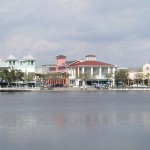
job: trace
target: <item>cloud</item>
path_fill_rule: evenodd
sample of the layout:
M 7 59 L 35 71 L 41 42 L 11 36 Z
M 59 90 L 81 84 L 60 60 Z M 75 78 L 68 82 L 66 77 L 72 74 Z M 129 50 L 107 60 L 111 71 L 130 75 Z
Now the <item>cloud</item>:
M 150 1 L 146 0 L 141 1 L 131 0 L 91 0 L 54 0 L 56 1 L 48 0 L 32 0 L 28 1 L 22 0 L 13 0 L 15 1 L 7 0 L 0 0 L 0 46 L 1 58 L 6 58 L 11 52 L 17 57 L 22 57 L 28 53 L 34 56 L 37 60 L 38 65 L 45 63 L 51 63 L 51 60 L 54 60 L 55 56 L 61 54 L 68 56 L 68 59 L 77 59 L 83 57 L 88 54 L 93 54 L 97 55 L 97 59 L 116 64 L 119 66 L 138 66 L 149 61 L 148 58 L 150 46 L 149 42 L 150 38 L 150 34 L 148 31 L 150 24 Z

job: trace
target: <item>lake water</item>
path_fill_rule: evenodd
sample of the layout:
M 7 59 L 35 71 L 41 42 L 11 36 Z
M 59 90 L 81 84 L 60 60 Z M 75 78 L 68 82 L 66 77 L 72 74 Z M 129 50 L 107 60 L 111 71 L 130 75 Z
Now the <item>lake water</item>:
M 10 93 L 0 93 L 0 150 L 150 150 L 150 91 L 73 91 L 69 92 L 65 91 L 61 92 L 44 92 Z

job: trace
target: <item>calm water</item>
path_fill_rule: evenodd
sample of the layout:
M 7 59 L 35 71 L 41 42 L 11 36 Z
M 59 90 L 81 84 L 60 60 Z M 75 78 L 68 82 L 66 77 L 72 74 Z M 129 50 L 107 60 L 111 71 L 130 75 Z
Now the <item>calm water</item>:
M 150 92 L 148 91 L 117 92 L 107 91 L 98 92 L 76 91 L 74 92 L 62 92 L 16 93 L 0 93 L 0 150 L 150 150 Z

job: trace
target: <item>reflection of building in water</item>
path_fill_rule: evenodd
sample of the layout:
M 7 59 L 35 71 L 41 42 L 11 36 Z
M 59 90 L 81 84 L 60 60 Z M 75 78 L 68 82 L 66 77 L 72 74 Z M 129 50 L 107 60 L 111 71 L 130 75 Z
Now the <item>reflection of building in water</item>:
M 98 113 L 95 112 L 91 113 L 70 113 L 72 114 L 64 113 L 58 114 L 53 116 L 55 119 L 54 124 L 58 126 L 65 127 L 74 125 L 73 126 L 85 127 L 83 126 L 87 127 L 104 126 L 114 126 L 119 123 L 119 124 L 123 122 L 124 123 L 130 125 L 134 125 L 141 124 L 148 127 L 149 126 L 150 128 L 150 113 L 142 112 L 144 113 L 130 112 L 128 113 L 124 112 L 120 113 L 116 112 L 105 113 Z
M 107 126 L 114 126 L 121 123 L 124 123 L 128 125 L 142 125 L 145 127 L 150 128 L 150 112 L 130 112 L 128 113 L 124 112 L 120 113 L 116 112 L 108 112 L 110 113 L 105 112 L 101 113 L 97 112 L 93 112 L 83 113 L 85 112 L 71 113 L 58 111 L 57 113 L 53 113 L 49 114 L 49 117 L 35 116 L 26 115 L 17 117 L 11 116 L 7 117 L 9 118 L 4 117 L 0 119 L 0 127 L 7 126 L 13 129 L 15 129 L 18 127 L 22 127 L 28 129 L 36 127 L 38 123 L 43 124 L 47 124 L 52 127 L 66 128 L 71 126 L 82 127 L 88 127 Z
M 14 117 L 10 116 L 10 118 L 5 119 L 7 118 L 1 118 L 0 125 L 3 126 L 8 126 L 13 129 L 16 129 L 17 127 L 30 128 L 36 127 L 37 123 L 37 121 L 35 117 L 33 116 L 26 116 Z
M 80 126 L 91 126 L 91 127 L 93 126 L 106 125 L 110 125 L 111 126 L 116 124 L 114 123 L 118 122 L 116 120 L 116 113 L 80 113 L 70 114 L 66 113 L 62 113 L 58 115 L 55 114 L 54 116 L 55 120 L 55 124 L 60 127 L 71 126 L 69 125 Z
M 141 115 L 143 125 L 150 128 L 150 112 L 143 112 Z
M 130 115 L 127 117 L 129 117 L 129 121 L 131 124 L 135 124 L 137 120 L 137 113 L 132 112 L 128 114 Z

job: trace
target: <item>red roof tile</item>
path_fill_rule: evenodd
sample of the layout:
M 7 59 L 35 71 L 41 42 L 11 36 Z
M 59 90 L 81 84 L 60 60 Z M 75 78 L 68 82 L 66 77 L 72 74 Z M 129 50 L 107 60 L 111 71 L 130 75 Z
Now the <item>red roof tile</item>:
M 79 63 L 81 62 L 79 61 L 74 61 L 74 62 L 68 65 L 69 66 L 75 66 Z
M 114 65 L 102 62 L 96 61 L 83 61 L 85 62 L 81 62 L 75 63 L 69 66 L 114 66 Z

